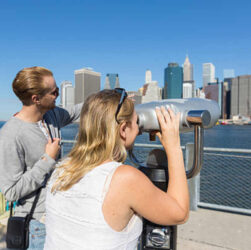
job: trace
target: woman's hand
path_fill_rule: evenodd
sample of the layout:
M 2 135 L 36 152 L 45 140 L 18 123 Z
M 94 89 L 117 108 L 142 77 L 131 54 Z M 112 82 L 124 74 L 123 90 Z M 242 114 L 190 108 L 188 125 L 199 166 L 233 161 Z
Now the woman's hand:
M 170 150 L 171 148 L 175 148 L 180 147 L 180 143 L 179 128 L 180 113 L 179 112 L 176 116 L 174 113 L 169 107 L 168 110 L 163 106 L 160 107 L 156 107 L 156 113 L 159 123 L 161 131 L 156 133 L 156 134 L 159 138 L 159 139 L 166 151 Z

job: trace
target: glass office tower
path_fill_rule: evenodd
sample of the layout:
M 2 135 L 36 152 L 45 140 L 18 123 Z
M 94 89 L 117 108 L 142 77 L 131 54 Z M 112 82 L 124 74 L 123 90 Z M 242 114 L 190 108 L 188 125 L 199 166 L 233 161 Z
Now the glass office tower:
M 164 96 L 163 94 L 164 99 L 182 98 L 183 90 L 183 68 L 181 67 L 176 63 L 169 63 L 167 68 L 165 68 L 164 75 Z
M 106 77 L 104 89 L 111 89 L 118 88 L 120 87 L 119 80 L 119 75 L 114 73 L 110 73 L 106 74 Z

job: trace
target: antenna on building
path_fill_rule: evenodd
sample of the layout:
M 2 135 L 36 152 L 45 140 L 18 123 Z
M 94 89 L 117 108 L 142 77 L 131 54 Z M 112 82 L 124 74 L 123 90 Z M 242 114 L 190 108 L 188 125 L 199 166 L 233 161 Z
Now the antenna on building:
M 93 71 L 93 68 L 91 67 L 85 67 L 85 69 L 92 71 Z

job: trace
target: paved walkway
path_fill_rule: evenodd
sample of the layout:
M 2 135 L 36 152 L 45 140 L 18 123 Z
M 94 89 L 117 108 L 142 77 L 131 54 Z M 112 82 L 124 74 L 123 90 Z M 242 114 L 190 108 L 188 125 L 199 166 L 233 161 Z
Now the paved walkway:
M 197 212 L 191 211 L 190 213 L 190 217 L 187 223 L 183 225 L 178 226 L 178 239 L 177 250 L 225 250 L 223 249 L 232 250 L 251 250 L 251 216 L 247 216 L 234 214 L 203 209 L 199 209 Z
M 190 213 L 190 217 L 187 223 L 183 225 L 178 226 L 178 239 L 177 250 L 251 250 L 251 216 L 246 216 L 203 209 L 199 209 L 197 212 L 191 211 Z M 7 219 L 0 219 L 0 249 L 2 250 L 6 249 L 5 246 L 5 238 L 6 226 L 5 226 Z
M 6 249 L 5 240 L 6 230 L 7 218 L 1 218 L 0 221 L 0 249 L 2 250 Z

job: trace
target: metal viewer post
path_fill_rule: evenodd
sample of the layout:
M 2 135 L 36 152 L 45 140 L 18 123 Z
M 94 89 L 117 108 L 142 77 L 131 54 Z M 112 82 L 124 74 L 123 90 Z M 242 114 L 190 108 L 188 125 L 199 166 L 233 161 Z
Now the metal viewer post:
M 187 114 L 187 120 L 190 124 L 194 126 L 194 153 L 193 164 L 192 168 L 186 171 L 186 174 L 188 179 L 193 177 L 197 175 L 200 171 L 202 166 L 203 160 L 203 156 L 204 136 L 204 126 L 207 126 L 210 122 L 211 118 L 210 113 L 206 110 L 196 110 L 194 111 L 189 111 Z

